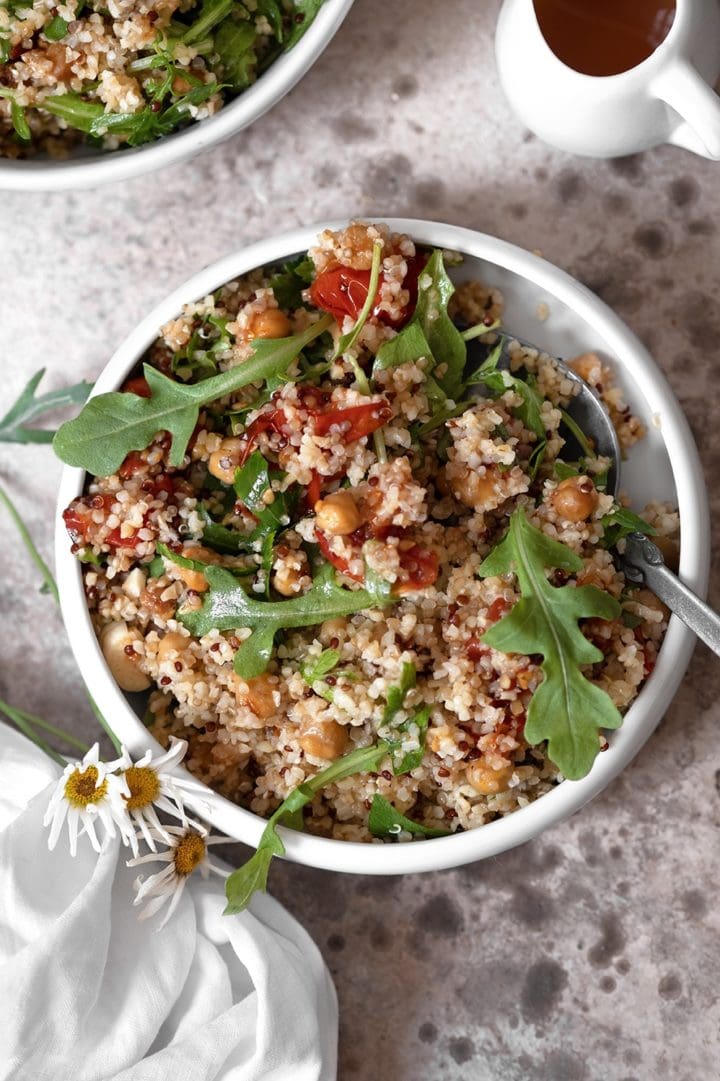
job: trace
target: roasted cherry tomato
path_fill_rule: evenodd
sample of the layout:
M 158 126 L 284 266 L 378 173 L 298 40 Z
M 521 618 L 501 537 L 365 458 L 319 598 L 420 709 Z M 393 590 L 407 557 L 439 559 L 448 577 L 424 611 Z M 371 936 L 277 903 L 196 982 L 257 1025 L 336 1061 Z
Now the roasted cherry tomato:
M 367 301 L 371 274 L 370 270 L 358 270 L 343 266 L 337 266 L 323 272 L 317 276 L 310 289 L 311 302 L 318 308 L 331 314 L 340 325 L 346 315 L 356 320 Z M 379 309 L 376 295 L 372 315 L 397 329 L 403 326 L 413 314 L 417 300 L 419 276 L 428 259 L 424 254 L 417 254 L 407 261 L 407 271 L 403 284 L 410 294 L 409 302 L 403 310 L 398 319 L 392 319 L 388 313 Z
M 350 571 L 348 561 L 343 557 L 338 555 L 332 551 L 329 540 L 324 533 L 316 529 L 316 534 L 318 546 L 325 557 L 335 568 L 348 577 L 356 581 L 363 581 L 363 576 L 354 573 Z
M 439 559 L 435 552 L 414 544 L 412 547 L 401 552 L 401 565 L 406 577 L 401 581 L 396 582 L 393 592 L 397 594 L 423 589 L 434 584 L 437 579 L 439 571 Z
M 327 435 L 334 425 L 350 425 L 341 434 L 341 441 L 346 444 L 351 443 L 373 432 L 381 427 L 392 418 L 393 410 L 389 403 L 384 401 L 362 404 L 344 409 L 330 410 L 315 417 L 315 430 L 317 434 L 322 436 Z

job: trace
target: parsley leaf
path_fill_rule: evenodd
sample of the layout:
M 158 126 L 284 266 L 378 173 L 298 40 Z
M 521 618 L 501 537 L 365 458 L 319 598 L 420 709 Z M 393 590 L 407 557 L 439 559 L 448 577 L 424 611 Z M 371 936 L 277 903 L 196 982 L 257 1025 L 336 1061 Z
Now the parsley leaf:
M 340 654 L 338 650 L 332 649 L 325 649 L 317 656 L 313 656 L 307 661 L 301 664 L 300 669 L 300 674 L 307 684 L 312 687 L 315 682 L 321 681 L 338 665 L 340 658 Z
M 247 863 L 233 872 L 226 881 L 226 895 L 228 903 L 224 914 L 235 914 L 245 909 L 256 891 L 266 889 L 268 872 L 273 856 L 283 856 L 285 848 L 276 828 L 282 821 L 294 816 L 326 785 L 358 773 L 377 770 L 388 751 L 386 742 L 380 741 L 370 747 L 357 749 L 340 758 L 292 791 L 280 805 L 267 822 L 256 851 Z
M 293 310 L 303 306 L 302 293 L 312 282 L 315 270 L 312 260 L 304 254 L 293 261 L 285 263 L 270 279 L 270 285 L 279 306 L 284 309 Z
M 377 793 L 373 797 L 368 820 L 368 828 L 374 836 L 382 838 L 392 838 L 404 831 L 430 838 L 448 836 L 451 832 L 444 829 L 430 828 L 409 819 L 403 815 L 384 797 Z
M 46 413 L 65 408 L 70 405 L 80 405 L 85 402 L 92 388 L 92 383 L 82 382 L 37 396 L 35 392 L 45 373 L 44 367 L 34 374 L 23 389 L 19 397 L 0 421 L 0 441 L 19 443 L 51 443 L 55 431 L 26 426 L 32 421 Z
M 253 354 L 241 365 L 195 384 L 183 384 L 170 379 L 148 364 L 144 364 L 144 373 L 151 390 L 151 397 L 145 398 L 132 393 L 110 392 L 91 398 L 77 418 L 62 425 L 53 439 L 54 452 L 67 464 L 79 466 L 96 475 L 105 476 L 114 474 L 130 451 L 145 449 L 159 431 L 168 431 L 172 437 L 169 464 L 177 467 L 182 463 L 187 445 L 197 423 L 200 407 L 246 386 L 286 372 L 304 346 L 324 332 L 331 320 L 329 316 L 312 325 L 302 333 L 288 338 L 256 340 L 253 344 Z
M 558 568 L 574 574 L 583 568 L 582 560 L 566 546 L 549 538 L 529 523 L 522 509 L 513 512 L 508 533 L 484 561 L 478 571 L 482 578 L 515 572 L 523 596 L 508 614 L 483 634 L 481 641 L 503 652 L 525 654 L 542 653 L 544 679 L 531 699 L 524 736 L 532 745 L 547 740 L 549 756 L 567 779 L 579 779 L 588 773 L 599 750 L 598 729 L 615 729 L 621 725 L 623 718 L 607 694 L 583 676 L 581 666 L 601 661 L 604 654 L 585 638 L 578 625 L 578 619 L 592 617 L 608 620 L 619 618 L 621 609 L 617 600 L 593 586 L 550 586 L 544 568 Z
M 179 619 L 194 636 L 201 637 L 213 629 L 224 630 L 247 628 L 253 632 L 239 647 L 234 660 L 235 672 L 246 680 L 264 672 L 271 657 L 275 635 L 279 630 L 316 625 L 329 619 L 347 615 L 366 609 L 383 606 L 394 602 L 389 583 L 366 585 L 365 589 L 349 590 L 337 584 L 334 569 L 326 563 L 315 577 L 311 589 L 304 594 L 285 601 L 259 601 L 247 595 L 230 572 L 218 567 L 208 567 L 204 572 L 210 588 L 204 595 L 202 607 L 196 611 L 179 613 Z
M 69 23 L 60 16 L 57 15 L 48 22 L 43 29 L 43 33 L 47 40 L 51 42 L 59 42 L 67 35 Z

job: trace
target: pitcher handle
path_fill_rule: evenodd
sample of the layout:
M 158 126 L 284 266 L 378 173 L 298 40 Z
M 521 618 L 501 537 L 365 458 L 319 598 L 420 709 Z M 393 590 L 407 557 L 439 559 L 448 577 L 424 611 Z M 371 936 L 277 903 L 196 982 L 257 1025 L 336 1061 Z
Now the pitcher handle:
M 720 97 L 705 81 L 693 66 L 684 59 L 679 59 L 656 78 L 654 89 L 657 96 L 675 111 L 682 120 L 669 137 L 667 141 L 713 160 L 720 160 Z

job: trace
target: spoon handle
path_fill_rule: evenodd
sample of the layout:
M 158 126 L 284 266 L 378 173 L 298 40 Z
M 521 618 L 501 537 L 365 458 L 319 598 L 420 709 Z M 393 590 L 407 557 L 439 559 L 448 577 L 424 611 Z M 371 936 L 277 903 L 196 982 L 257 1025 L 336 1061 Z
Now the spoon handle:
M 690 590 L 665 566 L 660 549 L 642 533 L 634 533 L 627 536 L 625 553 L 620 557 L 625 575 L 632 582 L 646 585 L 661 600 L 707 645 L 720 656 L 720 616 Z

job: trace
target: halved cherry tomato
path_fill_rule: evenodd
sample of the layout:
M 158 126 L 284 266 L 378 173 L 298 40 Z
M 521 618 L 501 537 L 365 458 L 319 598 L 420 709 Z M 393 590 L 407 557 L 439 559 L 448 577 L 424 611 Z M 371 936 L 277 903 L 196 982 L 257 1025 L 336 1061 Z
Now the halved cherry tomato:
M 285 413 L 280 407 L 271 411 L 260 414 L 247 428 L 244 434 L 245 443 L 239 462 L 240 468 L 244 465 L 252 452 L 261 433 L 272 430 L 279 434 L 286 421 Z
M 145 376 L 138 376 L 127 380 L 122 387 L 122 391 L 132 393 L 145 398 L 150 398 L 152 392 Z
M 407 576 L 401 581 L 396 582 L 392 592 L 397 594 L 422 589 L 434 584 L 437 579 L 439 571 L 439 559 L 436 552 L 414 544 L 412 547 L 401 552 L 400 565 Z
M 306 488 L 305 499 L 307 507 L 312 510 L 317 502 L 321 499 L 322 491 L 322 483 L 320 474 L 316 470 L 312 470 L 310 482 Z
M 148 462 L 138 451 L 132 451 L 127 456 L 118 469 L 118 474 L 121 478 L 126 479 L 131 477 L 142 470 L 148 468 Z
M 318 546 L 325 557 L 337 570 L 356 581 L 363 581 L 363 576 L 350 571 L 349 567 L 349 563 L 344 557 L 340 556 L 332 551 L 329 540 L 324 533 L 316 529 L 316 534 Z
M 367 300 L 371 274 L 370 270 L 357 270 L 343 265 L 327 269 L 315 278 L 310 290 L 310 298 L 315 307 L 328 312 L 341 324 L 346 316 L 357 319 Z M 427 261 L 427 256 L 421 252 L 407 260 L 407 272 L 402 284 L 410 293 L 409 301 L 398 318 L 393 320 L 387 312 L 379 310 L 377 299 L 383 280 L 381 276 L 371 315 L 398 329 L 406 323 L 413 313 L 417 302 L 418 278 Z
M 338 425 L 350 425 L 341 434 L 341 441 L 346 444 L 354 442 L 380 428 L 392 418 L 393 414 L 392 406 L 385 400 L 378 402 L 370 402 L 343 409 L 331 410 L 315 417 L 315 430 L 317 434 L 322 436 L 327 435 L 332 427 Z

